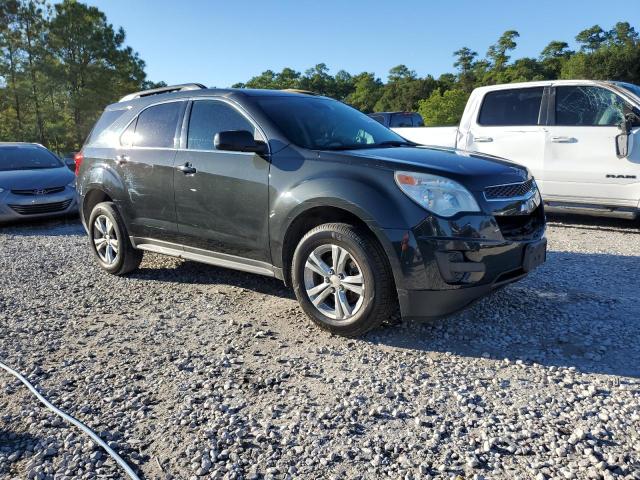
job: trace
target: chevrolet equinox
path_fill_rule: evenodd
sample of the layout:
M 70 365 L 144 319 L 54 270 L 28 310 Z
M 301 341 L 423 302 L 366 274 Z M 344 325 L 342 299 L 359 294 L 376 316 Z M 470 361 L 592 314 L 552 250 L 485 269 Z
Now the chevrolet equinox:
M 526 168 L 499 158 L 464 151 L 416 146 L 355 109 L 331 98 L 291 92 L 241 89 L 207 89 L 199 84 L 186 84 L 130 94 L 106 108 L 76 159 L 82 220 L 89 236 L 91 248 L 100 267 L 115 276 L 125 274 L 139 267 L 144 250 L 281 279 L 293 288 L 303 310 L 315 324 L 338 335 L 357 336 L 378 326 L 399 307 L 403 318 L 432 317 L 451 313 L 499 287 L 519 279 L 546 260 L 545 218 L 538 187 Z

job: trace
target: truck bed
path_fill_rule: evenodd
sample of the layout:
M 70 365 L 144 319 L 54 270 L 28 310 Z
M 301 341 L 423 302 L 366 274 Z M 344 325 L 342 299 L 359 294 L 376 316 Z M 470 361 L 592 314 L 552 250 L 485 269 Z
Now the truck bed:
M 408 140 L 409 140 L 422 145 L 429 145 L 454 148 L 456 147 L 456 140 L 458 129 L 455 125 L 450 127 L 424 127 L 402 128 L 393 128 L 392 130 Z

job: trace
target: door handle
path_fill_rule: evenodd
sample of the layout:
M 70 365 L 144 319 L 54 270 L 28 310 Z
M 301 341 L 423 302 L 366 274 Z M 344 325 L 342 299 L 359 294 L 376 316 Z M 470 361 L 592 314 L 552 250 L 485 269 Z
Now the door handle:
M 474 140 L 475 142 L 480 143 L 488 143 L 493 142 L 493 138 L 491 137 L 475 137 Z
M 191 165 L 192 164 L 188 162 L 184 164 L 177 167 L 175 167 L 186 175 L 190 174 L 194 174 L 198 171 Z
M 128 155 L 124 154 L 120 154 L 115 157 L 115 160 L 118 165 L 121 165 L 129 161 L 130 159 L 130 157 Z
M 577 139 L 573 137 L 559 136 L 555 136 L 550 139 L 554 143 L 576 143 Z

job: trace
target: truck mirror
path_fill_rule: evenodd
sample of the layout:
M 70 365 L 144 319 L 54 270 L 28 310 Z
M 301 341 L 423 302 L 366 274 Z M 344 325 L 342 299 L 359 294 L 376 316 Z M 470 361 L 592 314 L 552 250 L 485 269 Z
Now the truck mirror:
M 623 133 L 615 136 L 616 146 L 616 153 L 618 158 L 625 158 L 628 156 L 629 146 L 629 133 Z

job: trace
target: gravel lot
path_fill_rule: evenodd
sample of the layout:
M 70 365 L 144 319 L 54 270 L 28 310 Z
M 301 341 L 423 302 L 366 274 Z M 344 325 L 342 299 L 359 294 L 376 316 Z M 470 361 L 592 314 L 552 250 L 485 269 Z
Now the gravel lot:
M 549 228 L 550 252 L 547 264 L 521 282 L 507 287 L 456 316 L 428 323 L 390 324 L 358 341 L 333 337 L 311 326 L 291 294 L 278 281 L 146 253 L 141 270 L 124 279 L 102 273 L 94 263 L 79 223 L 69 220 L 0 228 L 0 359 L 24 373 L 52 402 L 96 430 L 146 479 L 181 478 L 454 478 L 475 479 L 614 478 L 640 479 L 640 227 L 624 221 L 553 216 Z M 0 478 L 123 478 L 116 465 L 83 434 L 42 408 L 22 385 L 3 372 L 0 376 Z

